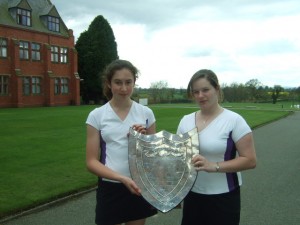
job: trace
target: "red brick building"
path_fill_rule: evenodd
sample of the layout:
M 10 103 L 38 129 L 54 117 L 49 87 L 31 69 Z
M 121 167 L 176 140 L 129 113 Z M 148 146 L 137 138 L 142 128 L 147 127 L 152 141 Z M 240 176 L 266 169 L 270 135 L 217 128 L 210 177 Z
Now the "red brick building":
M 77 70 L 77 53 L 74 46 L 74 40 L 73 31 L 68 29 L 54 6 L 50 0 L 0 0 L 0 107 L 50 106 L 73 105 L 80 105 L 80 79 Z

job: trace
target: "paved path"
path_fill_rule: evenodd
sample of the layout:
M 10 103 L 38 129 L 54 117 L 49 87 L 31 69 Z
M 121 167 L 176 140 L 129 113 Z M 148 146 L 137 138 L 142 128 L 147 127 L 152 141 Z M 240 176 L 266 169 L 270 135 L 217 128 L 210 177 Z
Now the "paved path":
M 254 130 L 254 135 L 258 161 L 257 169 L 243 172 L 242 201 L 241 225 L 300 225 L 300 111 L 296 113 L 285 118 Z M 54 205 L 45 209 L 44 207 L 37 212 L 26 215 L 4 222 L 0 223 L 2 225 L 94 225 L 95 190 L 85 194 Z M 165 215 L 161 213 L 147 220 L 147 225 L 180 225 L 181 209 L 175 209 Z

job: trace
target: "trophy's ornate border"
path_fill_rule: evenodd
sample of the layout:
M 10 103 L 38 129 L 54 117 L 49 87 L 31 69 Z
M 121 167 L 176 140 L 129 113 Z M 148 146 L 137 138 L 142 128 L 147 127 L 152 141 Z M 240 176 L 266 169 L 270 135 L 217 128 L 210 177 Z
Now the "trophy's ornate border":
M 128 149 L 129 157 L 129 166 L 132 178 L 141 189 L 142 191 L 142 195 L 149 203 L 162 212 L 167 212 L 179 205 L 192 187 L 197 176 L 197 172 L 192 165 L 191 162 L 192 157 L 199 152 L 199 139 L 197 129 L 197 127 L 181 135 L 173 134 L 164 130 L 152 135 L 144 135 L 130 128 L 129 133 L 129 145 Z

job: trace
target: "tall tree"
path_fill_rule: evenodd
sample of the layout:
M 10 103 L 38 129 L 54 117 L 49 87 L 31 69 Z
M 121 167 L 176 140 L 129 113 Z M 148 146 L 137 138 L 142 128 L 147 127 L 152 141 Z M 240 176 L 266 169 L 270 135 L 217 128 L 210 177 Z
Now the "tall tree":
M 257 79 L 253 79 L 249 80 L 249 81 L 245 83 L 245 87 L 247 88 L 249 94 L 248 98 L 255 102 L 258 98 L 259 97 L 258 90 L 259 86 L 261 86 L 262 85 L 260 81 Z
M 273 104 L 277 104 L 276 103 L 280 94 L 280 91 L 281 93 L 284 89 L 279 85 L 274 85 L 273 91 L 272 92 L 272 96 Z
M 102 73 L 105 68 L 109 63 L 118 58 L 117 47 L 113 31 L 107 20 L 103 16 L 99 15 L 92 22 L 89 26 L 88 30 L 83 32 L 79 37 L 76 43 L 75 47 L 78 52 L 78 71 L 80 75 L 83 80 L 81 83 L 81 95 L 85 103 L 87 103 L 91 100 L 98 104 L 100 100 L 104 99 L 102 92 Z

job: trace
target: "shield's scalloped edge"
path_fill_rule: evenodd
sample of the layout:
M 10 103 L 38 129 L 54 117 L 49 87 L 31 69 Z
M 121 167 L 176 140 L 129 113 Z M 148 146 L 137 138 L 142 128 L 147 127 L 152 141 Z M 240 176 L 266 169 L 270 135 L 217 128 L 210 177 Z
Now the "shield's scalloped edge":
M 167 131 L 163 130 L 155 134 L 150 135 L 146 135 L 139 133 L 131 128 L 130 127 L 129 134 L 129 143 L 128 148 L 129 162 L 129 167 L 131 174 L 132 178 L 136 183 L 142 190 L 142 196 L 153 206 L 162 212 L 165 213 L 176 207 L 184 198 L 188 193 L 192 187 L 195 181 L 197 176 L 197 172 L 192 165 L 187 163 L 186 167 L 188 176 L 185 180 L 179 191 L 168 201 L 162 201 L 153 195 L 152 191 L 149 188 L 149 183 L 138 174 L 142 171 L 137 162 L 138 151 L 136 147 L 137 143 L 137 138 L 145 142 L 155 142 L 161 136 L 173 142 L 186 140 L 190 139 L 191 143 L 191 151 L 189 157 L 189 161 L 193 155 L 199 152 L 199 141 L 197 127 L 181 135 L 175 135 Z

